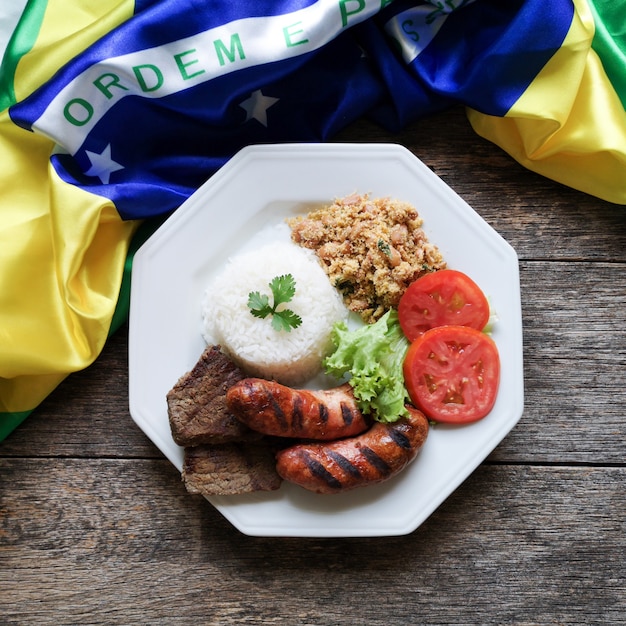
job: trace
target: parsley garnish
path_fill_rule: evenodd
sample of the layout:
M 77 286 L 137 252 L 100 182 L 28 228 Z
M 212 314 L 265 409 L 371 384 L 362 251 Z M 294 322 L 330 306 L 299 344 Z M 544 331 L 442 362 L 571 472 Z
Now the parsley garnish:
M 272 315 L 271 323 L 273 328 L 277 331 L 284 330 L 289 333 L 292 328 L 296 328 L 301 325 L 302 321 L 301 317 L 289 309 L 285 308 L 277 310 L 279 305 L 291 301 L 295 293 L 295 280 L 291 274 L 284 275 L 275 277 L 269 284 L 272 294 L 273 302 L 271 306 L 270 305 L 268 296 L 257 291 L 248 293 L 248 306 L 253 316 L 264 319 L 269 315 Z
M 379 239 L 377 243 L 377 247 L 387 256 L 391 257 L 391 249 L 389 244 L 382 239 Z

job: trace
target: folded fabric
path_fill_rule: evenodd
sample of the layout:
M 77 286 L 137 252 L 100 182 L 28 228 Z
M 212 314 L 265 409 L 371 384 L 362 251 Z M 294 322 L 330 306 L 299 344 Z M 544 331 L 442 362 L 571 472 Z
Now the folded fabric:
M 68 374 L 88 366 L 100 353 L 110 332 L 125 319 L 128 306 L 127 282 L 134 248 L 239 149 L 247 144 L 290 141 L 326 141 L 351 122 L 366 115 L 392 131 L 450 105 L 464 105 L 475 131 L 500 146 L 523 165 L 557 181 L 617 204 L 626 204 L 626 37 L 618 3 L 599 0 L 436 1 L 372 0 L 110 0 L 32 0 L 27 3 L 7 45 L 0 72 L 0 154 L 2 160 L 0 218 L 0 438 L 8 435 Z

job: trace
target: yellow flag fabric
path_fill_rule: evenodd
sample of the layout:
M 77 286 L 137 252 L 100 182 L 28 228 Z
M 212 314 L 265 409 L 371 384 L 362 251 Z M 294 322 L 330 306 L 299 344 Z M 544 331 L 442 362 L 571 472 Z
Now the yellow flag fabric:
M 56 143 L 44 136 L 27 131 L 15 125 L 6 109 L 0 112 L 0 189 L 0 272 L 2 288 L 0 294 L 0 438 L 12 430 L 70 373 L 85 368 L 99 355 L 108 335 L 120 292 L 120 286 L 130 240 L 138 224 L 122 220 L 111 201 L 61 181 L 49 160 Z M 5 73 L 12 69 L 8 63 L 3 64 L 3 96 L 23 99 L 52 76 L 57 69 L 109 30 L 131 16 L 134 6 L 132 2 L 111 3 L 73 2 L 71 12 L 66 2 L 30 3 L 24 14 L 21 35 L 13 43 L 13 51 L 24 47 L 12 80 L 8 83 Z
M 576 9 L 569 30 L 562 45 L 504 117 L 486 115 L 475 110 L 468 109 L 469 119 L 476 132 L 501 147 L 527 168 L 571 187 L 611 202 L 626 204 L 626 113 L 623 100 L 608 76 L 602 59 L 593 47 L 597 23 L 603 28 L 608 28 L 608 22 L 600 23 L 589 4 L 583 0 L 575 0 Z M 623 59 L 616 69 L 626 81 L 626 58 L 616 45 L 613 59 Z M 611 5 L 622 8 L 623 14 L 619 18 L 616 10 L 614 17 L 622 23 L 622 46 L 626 29 L 626 8 L 620 1 Z

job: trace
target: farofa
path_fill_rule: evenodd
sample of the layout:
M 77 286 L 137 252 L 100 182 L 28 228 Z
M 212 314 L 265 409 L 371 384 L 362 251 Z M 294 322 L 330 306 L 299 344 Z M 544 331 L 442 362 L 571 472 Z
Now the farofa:
M 294 241 L 302 246 L 315 250 L 331 282 L 342 293 L 346 307 L 360 315 L 365 322 L 370 323 L 380 318 L 388 309 L 397 307 L 400 297 L 411 283 L 423 274 L 445 268 L 446 264 L 438 248 L 429 242 L 421 227 L 423 222 L 416 209 L 408 203 L 387 198 L 370 199 L 368 195 L 353 194 L 306 215 L 288 220 Z

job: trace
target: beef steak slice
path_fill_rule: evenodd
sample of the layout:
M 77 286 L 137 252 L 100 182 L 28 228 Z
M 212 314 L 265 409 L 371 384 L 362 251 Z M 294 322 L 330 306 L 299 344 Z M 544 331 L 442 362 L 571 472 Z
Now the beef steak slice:
M 274 451 L 272 447 L 264 442 L 235 442 L 216 445 L 206 444 L 185 449 L 182 479 L 188 493 L 206 495 L 233 495 L 261 491 L 273 491 L 280 487 L 282 480 L 276 471 Z
M 208 346 L 202 354 L 193 369 L 182 376 L 167 394 L 168 416 L 173 439 L 179 446 L 193 446 L 206 443 L 218 443 L 260 439 L 261 435 L 251 430 L 228 411 L 225 398 L 227 389 L 247 375 L 217 346 Z

